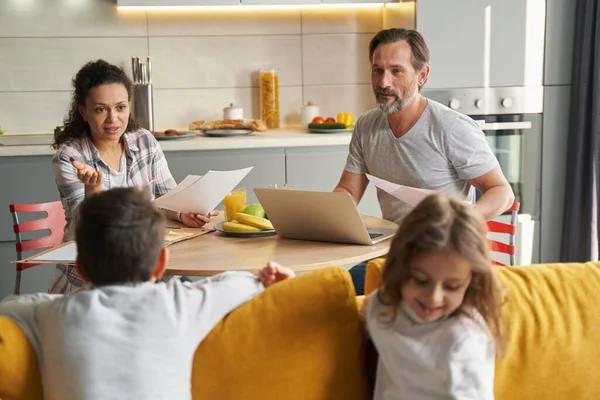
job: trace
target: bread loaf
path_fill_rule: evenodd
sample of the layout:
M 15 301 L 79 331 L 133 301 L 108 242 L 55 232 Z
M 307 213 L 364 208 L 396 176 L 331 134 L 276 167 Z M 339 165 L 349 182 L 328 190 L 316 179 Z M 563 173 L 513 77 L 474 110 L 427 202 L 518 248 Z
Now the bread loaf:
M 189 130 L 196 130 L 200 131 L 204 130 L 227 129 L 250 129 L 248 130 L 263 132 L 267 130 L 267 126 L 265 122 L 261 120 L 247 119 L 226 119 L 224 120 L 199 120 L 192 122 L 189 126 Z

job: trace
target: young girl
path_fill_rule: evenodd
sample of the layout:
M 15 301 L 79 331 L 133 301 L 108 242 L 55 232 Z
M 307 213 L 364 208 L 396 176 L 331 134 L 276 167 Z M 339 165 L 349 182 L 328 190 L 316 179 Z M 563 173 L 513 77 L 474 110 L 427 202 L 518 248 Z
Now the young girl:
M 365 308 L 366 327 L 379 354 L 374 399 L 407 399 L 411 400 L 456 399 L 488 400 L 494 398 L 493 388 L 496 348 L 502 349 L 502 332 L 500 324 L 501 289 L 492 269 L 485 235 L 484 222 L 469 205 L 437 194 L 424 199 L 403 221 L 392 244 L 383 270 L 381 287 L 368 296 Z

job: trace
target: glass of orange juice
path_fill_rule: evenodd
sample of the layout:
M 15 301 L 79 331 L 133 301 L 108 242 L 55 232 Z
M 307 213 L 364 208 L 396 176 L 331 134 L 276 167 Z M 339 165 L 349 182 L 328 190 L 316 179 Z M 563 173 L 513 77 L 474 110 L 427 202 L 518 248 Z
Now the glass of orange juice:
M 225 212 L 225 216 L 226 220 L 233 220 L 236 213 L 243 211 L 246 205 L 246 189 L 243 187 L 238 187 L 233 190 L 224 198 L 223 203 Z

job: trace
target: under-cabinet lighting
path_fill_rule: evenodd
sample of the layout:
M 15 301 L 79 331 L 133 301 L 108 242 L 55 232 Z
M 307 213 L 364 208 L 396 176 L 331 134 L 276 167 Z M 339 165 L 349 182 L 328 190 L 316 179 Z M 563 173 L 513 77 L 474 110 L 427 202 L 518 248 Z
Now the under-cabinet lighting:
M 309 4 L 287 5 L 246 5 L 214 6 L 117 6 L 117 9 L 123 11 L 176 11 L 199 10 L 203 11 L 242 10 L 287 10 L 310 9 L 346 9 L 369 8 L 379 8 L 383 6 L 383 3 L 350 3 L 348 4 Z

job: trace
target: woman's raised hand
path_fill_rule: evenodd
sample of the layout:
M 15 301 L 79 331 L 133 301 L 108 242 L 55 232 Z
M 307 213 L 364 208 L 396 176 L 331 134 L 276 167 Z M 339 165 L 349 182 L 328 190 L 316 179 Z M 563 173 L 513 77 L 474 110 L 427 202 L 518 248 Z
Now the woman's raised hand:
M 85 186 L 95 187 L 103 184 L 103 175 L 101 171 L 96 171 L 90 166 L 79 161 L 73 161 L 72 164 L 77 170 L 77 177 L 83 182 Z

